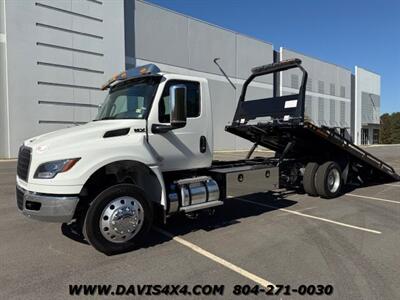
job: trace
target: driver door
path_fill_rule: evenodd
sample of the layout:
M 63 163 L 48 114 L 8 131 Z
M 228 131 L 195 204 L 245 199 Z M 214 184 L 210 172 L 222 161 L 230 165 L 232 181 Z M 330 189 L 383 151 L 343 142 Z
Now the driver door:
M 186 96 L 187 120 L 185 127 L 173 129 L 165 133 L 159 133 L 155 134 L 151 132 L 151 124 L 149 124 L 149 142 L 155 154 L 160 162 L 160 167 L 162 171 L 168 171 L 200 168 L 209 166 L 211 162 L 211 152 L 207 138 L 207 125 L 200 82 L 181 80 L 175 80 L 171 79 L 166 82 L 161 95 L 158 100 L 154 102 L 152 109 L 155 113 L 152 118 L 155 123 L 166 125 L 170 125 L 170 87 L 174 85 L 185 85 L 187 94 Z

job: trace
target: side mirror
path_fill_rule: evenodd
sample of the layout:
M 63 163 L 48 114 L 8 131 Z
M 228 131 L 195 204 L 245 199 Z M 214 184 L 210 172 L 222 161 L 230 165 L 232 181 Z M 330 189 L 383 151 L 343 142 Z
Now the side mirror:
M 181 128 L 186 125 L 187 117 L 187 109 L 186 105 L 187 101 L 187 90 L 185 85 L 180 84 L 178 85 L 174 85 L 170 87 L 170 123 L 173 128 Z

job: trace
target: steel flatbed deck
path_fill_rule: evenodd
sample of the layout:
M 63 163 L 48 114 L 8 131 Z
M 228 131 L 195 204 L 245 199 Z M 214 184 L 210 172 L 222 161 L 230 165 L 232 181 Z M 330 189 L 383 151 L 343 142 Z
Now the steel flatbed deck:
M 254 148 L 249 152 L 248 159 L 257 146 L 263 146 L 276 152 L 276 160 L 278 165 L 288 160 L 306 163 L 312 161 L 322 162 L 327 161 L 336 161 L 341 164 L 346 171 L 346 178 L 348 173 L 352 173 L 362 183 L 366 181 L 398 181 L 400 177 L 390 165 L 359 147 L 350 140 L 342 136 L 333 128 L 316 126 L 304 117 L 304 103 L 306 90 L 307 74 L 306 70 L 302 67 L 300 59 L 295 59 L 253 68 L 252 73 L 244 84 L 235 115 L 231 125 L 225 127 L 226 131 L 254 143 Z M 294 68 L 299 68 L 303 75 L 299 93 L 295 94 L 255 100 L 245 100 L 246 93 L 248 85 L 258 76 L 285 71 Z M 278 86 L 274 80 L 274 95 L 278 94 Z

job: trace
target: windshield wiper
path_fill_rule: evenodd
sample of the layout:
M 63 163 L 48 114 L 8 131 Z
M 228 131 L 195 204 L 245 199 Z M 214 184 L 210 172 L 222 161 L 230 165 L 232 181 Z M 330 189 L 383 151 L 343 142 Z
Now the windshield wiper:
M 96 119 L 92 121 L 95 121 L 106 120 L 115 119 L 115 117 L 104 117 L 100 119 Z

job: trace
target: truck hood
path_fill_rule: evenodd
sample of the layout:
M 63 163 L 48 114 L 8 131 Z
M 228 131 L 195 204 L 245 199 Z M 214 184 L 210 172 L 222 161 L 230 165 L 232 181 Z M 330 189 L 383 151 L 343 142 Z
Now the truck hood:
M 146 126 L 146 120 L 123 120 L 112 120 L 94 121 L 83 125 L 67 128 L 52 132 L 29 139 L 24 144 L 32 148 L 34 153 L 39 154 L 43 154 L 47 152 L 57 152 L 57 149 L 65 149 L 72 147 L 76 148 L 81 144 L 86 144 L 104 138 L 105 133 L 116 130 L 123 129 L 127 129 L 125 133 L 119 135 L 135 134 L 142 135 L 139 133 L 135 133 L 134 129 L 140 129 L 141 133 Z M 108 137 L 112 139 L 114 137 Z

